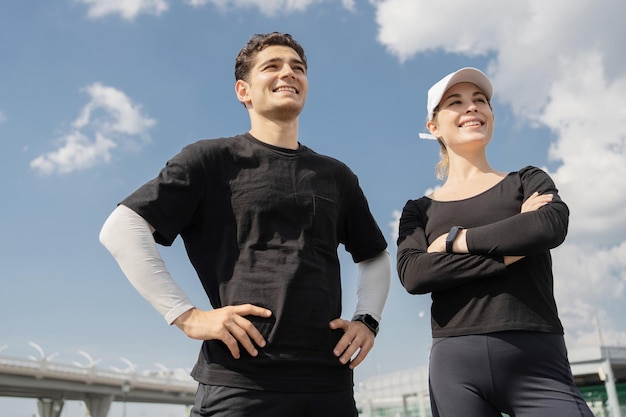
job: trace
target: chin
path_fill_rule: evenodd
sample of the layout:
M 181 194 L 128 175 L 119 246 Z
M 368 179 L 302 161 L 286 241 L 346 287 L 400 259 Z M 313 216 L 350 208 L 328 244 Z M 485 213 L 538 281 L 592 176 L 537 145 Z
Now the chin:
M 292 119 L 297 118 L 303 109 L 303 105 L 297 105 L 293 104 L 291 105 L 279 106 L 271 113 L 276 119 L 281 120 L 288 120 Z

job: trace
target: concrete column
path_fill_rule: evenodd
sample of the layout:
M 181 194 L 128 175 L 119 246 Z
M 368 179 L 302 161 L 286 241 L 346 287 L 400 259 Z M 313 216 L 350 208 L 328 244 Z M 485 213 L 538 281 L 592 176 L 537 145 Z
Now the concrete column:
M 402 394 L 403 410 L 403 417 L 410 417 L 410 414 L 408 408 L 408 400 L 406 400 L 410 397 L 419 397 L 419 394 L 416 392 L 412 393 Z M 420 417 L 424 417 L 422 416 L 420 415 Z
M 421 417 L 425 417 L 427 416 L 426 411 L 426 403 L 429 402 L 429 398 L 428 393 L 424 391 L 420 391 L 418 394 L 419 406 L 419 416 Z
M 84 401 L 87 413 L 87 417 L 106 417 L 109 411 L 112 402 L 114 397 L 112 395 L 108 396 L 95 396 L 86 398 Z
M 39 417 L 60 417 L 62 409 L 63 409 L 64 401 L 63 399 L 56 399 L 38 398 L 38 409 Z
M 368 398 L 361 402 L 362 407 L 361 412 L 358 417 L 372 417 L 372 409 L 371 398 L 368 397 Z
M 613 373 L 611 364 L 609 359 L 606 359 L 602 365 L 602 369 L 605 377 L 604 381 L 608 399 L 608 404 L 610 409 L 610 413 L 611 417 L 622 417 L 616 388 L 614 375 Z

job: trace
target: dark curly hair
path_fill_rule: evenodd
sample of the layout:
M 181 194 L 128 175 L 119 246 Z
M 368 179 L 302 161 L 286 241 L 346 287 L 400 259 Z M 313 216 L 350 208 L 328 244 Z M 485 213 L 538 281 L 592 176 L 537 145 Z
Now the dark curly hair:
M 241 80 L 248 81 L 248 77 L 253 64 L 254 59 L 259 52 L 269 46 L 286 46 L 295 50 L 307 69 L 307 62 L 304 49 L 298 42 L 294 40 L 290 34 L 275 32 L 266 34 L 256 34 L 251 37 L 245 46 L 241 49 L 236 58 L 235 65 L 235 80 Z

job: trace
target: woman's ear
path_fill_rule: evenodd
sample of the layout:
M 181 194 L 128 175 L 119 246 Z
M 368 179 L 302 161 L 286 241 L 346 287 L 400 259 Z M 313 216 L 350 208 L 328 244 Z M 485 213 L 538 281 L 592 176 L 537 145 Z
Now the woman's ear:
M 237 97 L 239 101 L 246 105 L 251 102 L 251 100 L 249 94 L 249 84 L 245 81 L 241 80 L 237 80 L 235 85 L 235 89 Z
M 437 134 L 438 128 L 436 123 L 431 120 L 429 120 L 426 124 L 427 129 L 428 129 L 433 136 L 438 137 L 439 137 Z

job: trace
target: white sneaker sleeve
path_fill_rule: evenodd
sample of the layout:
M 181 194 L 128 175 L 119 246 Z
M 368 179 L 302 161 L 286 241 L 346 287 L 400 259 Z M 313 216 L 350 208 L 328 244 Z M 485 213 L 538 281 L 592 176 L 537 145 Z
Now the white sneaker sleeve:
M 358 300 L 354 316 L 361 314 L 369 314 L 378 321 L 381 322 L 382 314 L 387 299 L 391 281 L 391 264 L 389 252 L 385 250 L 375 257 L 358 263 L 358 283 L 357 294 Z
M 171 277 L 159 252 L 155 241 L 152 235 L 153 229 L 145 219 L 126 206 L 119 205 L 111 214 L 105 222 L 99 236 L 100 241 L 112 255 L 129 281 L 142 296 L 164 317 L 168 324 L 172 324 L 175 319 L 185 312 L 194 307 L 187 296 Z

